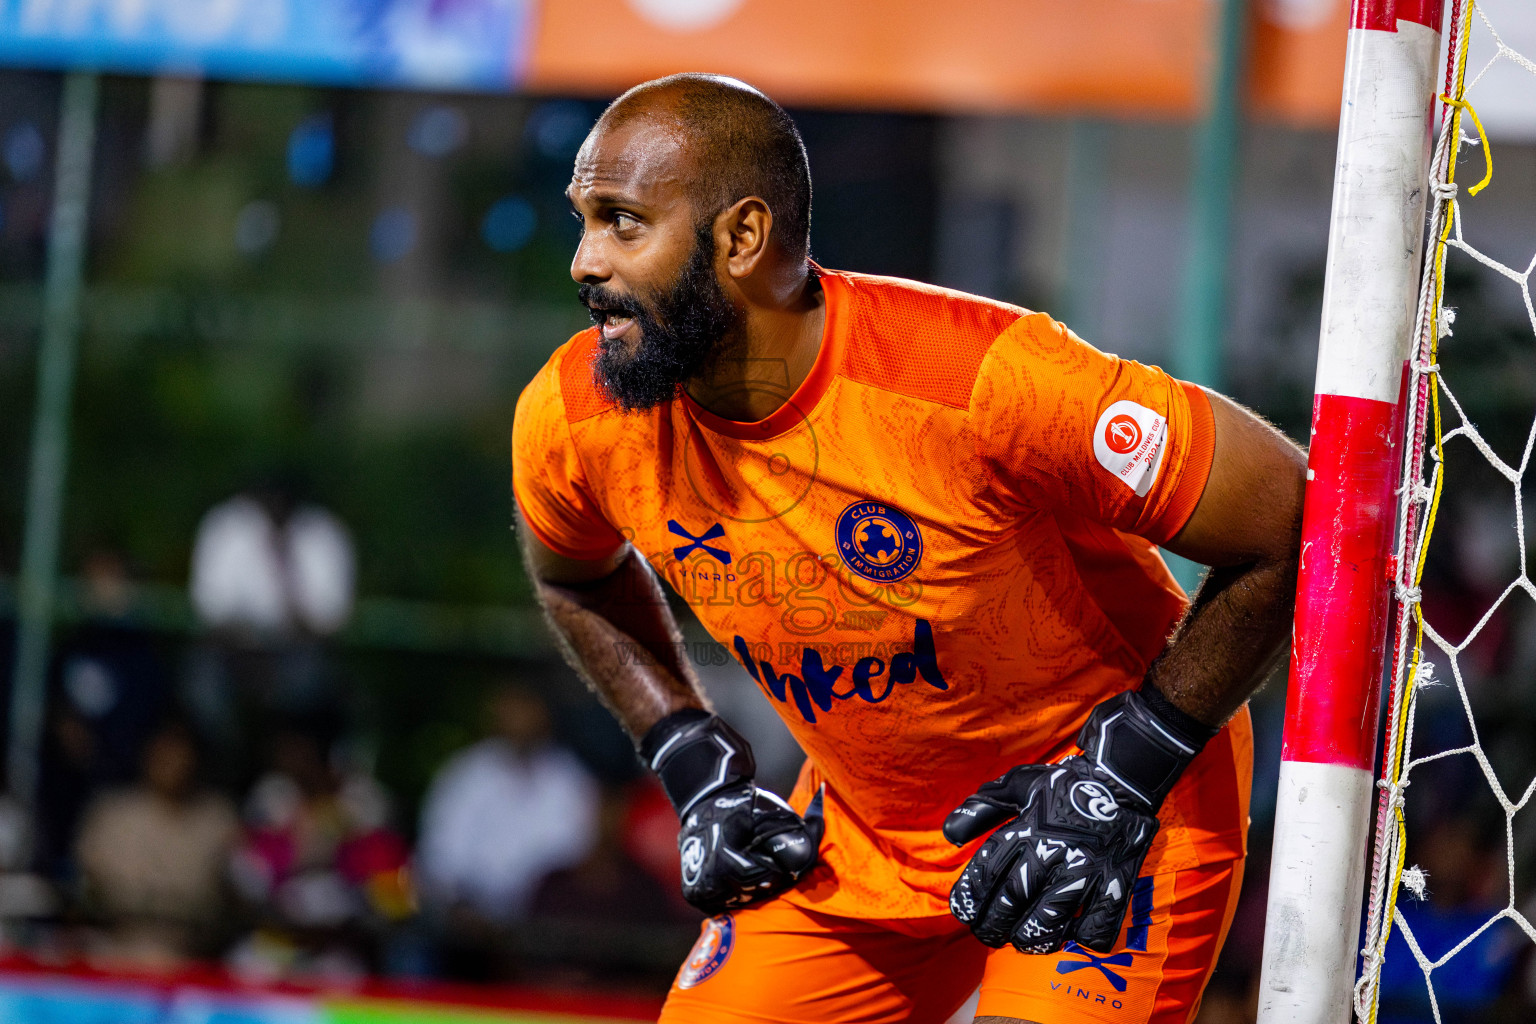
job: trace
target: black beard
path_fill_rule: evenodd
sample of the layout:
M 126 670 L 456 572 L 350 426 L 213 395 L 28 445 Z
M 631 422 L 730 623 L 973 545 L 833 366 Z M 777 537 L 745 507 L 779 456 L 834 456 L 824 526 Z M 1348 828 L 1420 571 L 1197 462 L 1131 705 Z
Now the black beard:
M 736 325 L 737 313 L 715 274 L 713 227 L 707 223 L 699 228 L 690 257 L 671 286 L 643 296 L 622 295 L 599 285 L 582 284 L 577 295 L 599 327 L 612 315 L 629 316 L 641 335 L 632 353 L 623 340 L 611 341 L 601 336 L 593 363 L 594 379 L 600 388 L 627 411 L 647 410 L 674 399 L 684 384 L 705 374 L 713 358 L 721 352 L 723 341 Z

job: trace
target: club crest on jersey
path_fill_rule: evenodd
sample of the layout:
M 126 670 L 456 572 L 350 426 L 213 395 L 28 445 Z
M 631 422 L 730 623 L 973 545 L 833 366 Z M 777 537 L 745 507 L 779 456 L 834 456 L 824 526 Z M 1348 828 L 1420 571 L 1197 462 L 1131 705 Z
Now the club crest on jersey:
M 919 528 L 908 515 L 890 504 L 870 501 L 854 502 L 843 510 L 836 523 L 837 550 L 842 561 L 852 571 L 868 579 L 879 582 L 899 581 L 910 574 L 921 559 L 923 544 Z
M 1157 478 L 1161 465 L 1167 429 L 1167 419 L 1155 411 L 1136 402 L 1122 400 L 1113 403 L 1102 412 L 1094 428 L 1093 443 L 1094 454 L 1100 465 L 1133 491 L 1139 498 L 1146 495 Z
M 730 956 L 734 943 L 734 927 L 730 915 L 718 915 L 703 922 L 700 935 L 678 975 L 677 986 L 681 989 L 691 988 L 707 980 L 722 968 Z

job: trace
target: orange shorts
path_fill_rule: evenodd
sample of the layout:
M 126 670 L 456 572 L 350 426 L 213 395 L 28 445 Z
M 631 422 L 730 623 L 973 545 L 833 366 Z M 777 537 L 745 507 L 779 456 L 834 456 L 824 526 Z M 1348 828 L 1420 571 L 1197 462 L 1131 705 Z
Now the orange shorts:
M 1073 944 L 1056 955 L 1024 955 L 1009 947 L 994 951 L 976 942 L 964 925 L 949 917 L 891 921 L 868 921 L 826 916 L 779 899 L 709 919 L 672 987 L 660 1018 L 662 1024 L 839 1024 L 843 1022 L 943 1024 L 980 988 L 979 1016 L 1009 1017 L 1041 1024 L 1184 1024 L 1194 1018 L 1232 917 L 1241 883 L 1244 861 L 1237 860 L 1137 879 L 1123 932 L 1110 954 L 1101 957 Z

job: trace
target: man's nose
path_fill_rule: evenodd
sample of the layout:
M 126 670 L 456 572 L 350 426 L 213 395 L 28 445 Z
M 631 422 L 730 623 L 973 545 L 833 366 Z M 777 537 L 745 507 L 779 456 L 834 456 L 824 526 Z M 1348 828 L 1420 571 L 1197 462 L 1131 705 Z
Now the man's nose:
M 579 284 L 599 284 L 607 282 L 611 276 L 611 270 L 607 262 L 602 256 L 597 239 L 590 232 L 583 235 L 576 249 L 570 269 L 571 277 Z

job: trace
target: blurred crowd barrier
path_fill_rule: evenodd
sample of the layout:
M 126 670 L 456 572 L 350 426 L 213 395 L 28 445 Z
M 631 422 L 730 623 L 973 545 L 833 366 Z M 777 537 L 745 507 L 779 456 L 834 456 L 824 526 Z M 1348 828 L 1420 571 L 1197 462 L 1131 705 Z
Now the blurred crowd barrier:
M 0 1013 L 9 1021 L 47 1021 L 53 1024 L 212 1024 L 237 1020 L 243 1024 L 403 1024 L 428 1020 L 438 1024 L 605 1024 L 610 1022 L 655 1020 L 661 1003 L 652 1000 L 503 989 L 495 994 L 448 985 L 369 985 L 367 990 L 343 996 L 296 986 L 238 985 L 204 971 L 139 977 L 83 971 L 42 970 L 24 963 L 0 961 Z

